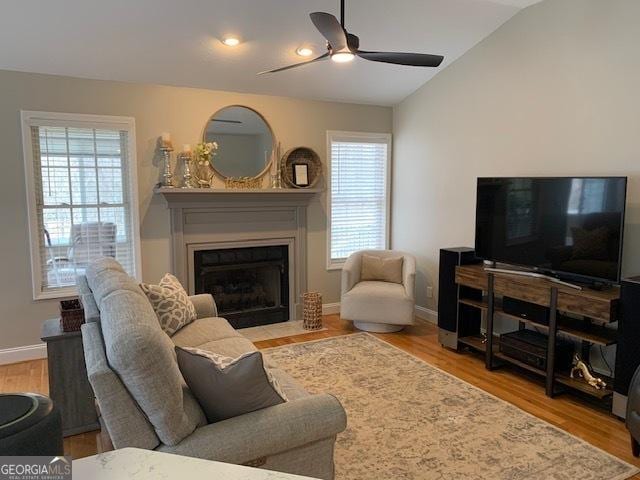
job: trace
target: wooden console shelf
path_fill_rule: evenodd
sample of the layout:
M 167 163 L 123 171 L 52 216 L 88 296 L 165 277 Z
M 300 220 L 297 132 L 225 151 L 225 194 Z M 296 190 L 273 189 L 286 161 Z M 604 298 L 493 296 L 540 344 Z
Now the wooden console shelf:
M 548 307 L 550 306 L 550 297 L 549 292 L 551 288 L 556 288 L 558 292 L 558 309 L 566 312 L 584 316 L 604 322 L 616 321 L 620 294 L 618 286 L 600 291 L 588 289 L 579 290 L 557 284 L 545 279 L 502 273 L 493 273 L 494 279 L 494 294 L 506 296 Z M 485 271 L 482 264 L 456 266 L 456 283 L 487 292 L 490 272 Z
M 456 266 L 456 283 L 471 295 L 461 294 L 457 301 L 461 304 L 482 311 L 486 319 L 486 338 L 479 332 L 459 338 L 458 343 L 484 353 L 486 368 L 491 370 L 505 362 L 545 377 L 547 395 L 554 396 L 556 383 L 603 400 L 613 394 L 611 389 L 596 390 L 583 381 L 570 378 L 568 372 L 557 371 L 555 364 L 555 347 L 558 333 L 567 335 L 582 342 L 582 356 L 587 356 L 591 344 L 606 346 L 616 344 L 617 330 L 605 327 L 609 323 L 617 321 L 620 292 L 617 286 L 605 290 L 575 289 L 559 284 L 547 279 L 523 276 L 506 273 L 486 271 L 482 264 Z M 544 371 L 502 353 L 498 349 L 499 337 L 494 334 L 494 318 L 495 314 L 517 320 L 521 329 L 529 325 L 548 334 L 547 367 Z M 508 314 L 502 309 L 501 297 L 509 297 L 549 308 L 549 324 Z

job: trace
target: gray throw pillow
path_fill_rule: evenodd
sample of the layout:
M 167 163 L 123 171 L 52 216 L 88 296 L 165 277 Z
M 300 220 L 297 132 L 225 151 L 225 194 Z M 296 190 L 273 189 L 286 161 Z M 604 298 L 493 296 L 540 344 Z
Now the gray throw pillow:
M 178 365 L 186 382 L 205 413 L 209 423 L 215 422 L 286 402 L 287 398 L 275 379 L 264 365 L 261 352 L 249 352 L 235 359 L 195 348 L 187 347 L 176 347 Z

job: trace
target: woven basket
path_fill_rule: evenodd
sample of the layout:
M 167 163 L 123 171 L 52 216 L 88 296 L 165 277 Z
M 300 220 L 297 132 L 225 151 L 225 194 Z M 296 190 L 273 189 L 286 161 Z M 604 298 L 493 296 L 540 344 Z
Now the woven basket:
M 318 292 L 310 292 L 302 294 L 303 302 L 303 328 L 309 330 L 317 330 L 322 328 L 322 295 Z
M 317 153 L 311 149 L 306 147 L 296 147 L 286 152 L 281 163 L 281 170 L 282 178 L 287 186 L 293 188 L 310 188 L 314 187 L 322 176 L 322 163 Z M 294 164 L 306 164 L 308 167 L 308 174 L 309 186 L 298 186 L 294 182 L 293 168 Z
M 64 300 L 60 302 L 60 321 L 61 327 L 64 332 L 80 331 L 81 325 L 85 323 L 84 310 L 80 299 L 73 299 L 71 300 Z

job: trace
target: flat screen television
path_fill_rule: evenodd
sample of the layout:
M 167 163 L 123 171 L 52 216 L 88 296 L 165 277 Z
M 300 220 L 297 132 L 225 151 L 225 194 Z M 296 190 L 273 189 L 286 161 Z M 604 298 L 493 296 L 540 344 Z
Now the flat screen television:
M 534 177 L 528 178 L 478 178 L 477 191 L 475 242 L 476 255 L 481 259 L 531 268 L 538 272 L 561 278 L 592 283 L 615 283 L 620 280 L 627 181 L 626 177 Z

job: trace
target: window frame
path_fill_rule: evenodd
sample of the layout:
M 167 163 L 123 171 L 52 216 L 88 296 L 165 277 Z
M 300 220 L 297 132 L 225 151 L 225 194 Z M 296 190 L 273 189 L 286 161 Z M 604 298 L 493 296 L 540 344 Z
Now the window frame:
M 385 249 L 390 249 L 391 205 L 391 166 L 392 144 L 392 133 L 362 132 L 329 130 L 326 133 L 326 142 L 328 165 L 326 211 L 327 209 L 326 266 L 326 270 L 330 271 L 342 269 L 347 259 L 332 259 L 331 254 L 331 238 L 332 198 L 331 171 L 333 162 L 332 153 L 332 142 L 337 141 L 358 142 L 367 143 L 367 139 L 372 143 L 383 143 L 387 145 L 387 153 L 385 163 L 385 176 L 384 180 L 385 198 L 385 214 L 384 223 Z
M 141 280 L 141 256 L 137 166 L 135 127 L 135 121 L 133 117 L 64 113 L 20 110 L 27 204 L 32 290 L 34 300 L 59 299 L 77 295 L 77 286 L 54 287 L 46 290 L 43 289 L 40 248 L 36 188 L 35 163 L 31 132 L 31 126 L 55 126 L 73 128 L 88 128 L 126 131 L 127 135 L 129 188 L 131 232 L 132 249 L 134 257 L 133 262 L 136 279 Z

